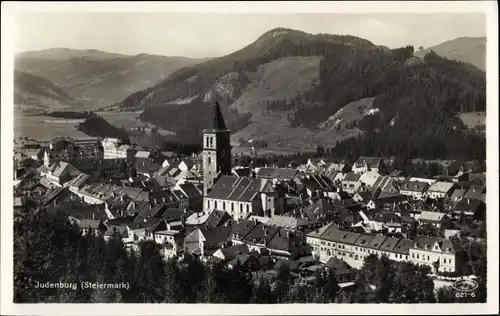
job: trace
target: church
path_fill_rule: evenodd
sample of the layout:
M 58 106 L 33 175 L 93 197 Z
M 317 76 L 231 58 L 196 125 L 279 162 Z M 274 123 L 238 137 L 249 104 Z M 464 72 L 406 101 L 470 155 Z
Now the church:
M 206 214 L 210 213 L 215 210 L 227 211 L 234 220 L 238 220 L 245 219 L 252 215 L 272 217 L 280 209 L 278 201 L 278 194 L 274 189 L 272 181 L 253 177 L 239 177 L 231 175 L 232 163 L 230 136 L 230 131 L 226 126 L 219 104 L 216 102 L 214 106 L 213 123 L 211 127 L 203 131 L 203 162 L 204 204 L 203 209 Z

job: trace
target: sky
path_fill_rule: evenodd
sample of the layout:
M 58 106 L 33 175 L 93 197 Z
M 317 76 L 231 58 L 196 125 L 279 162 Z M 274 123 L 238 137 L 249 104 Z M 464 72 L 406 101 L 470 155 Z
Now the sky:
M 333 14 L 251 13 L 244 14 L 232 13 L 112 13 L 103 12 L 70 13 L 37 12 L 17 14 L 15 18 L 15 53 L 59 47 L 78 49 L 94 49 L 131 55 L 140 53 L 197 58 L 222 56 L 242 48 L 254 41 L 265 32 L 277 27 L 285 27 L 312 33 L 326 33 L 358 36 L 369 40 L 377 45 L 382 45 L 392 48 L 410 45 L 428 47 L 459 37 L 486 37 L 486 16 L 479 13 L 385 14 L 357 14 L 337 13 Z

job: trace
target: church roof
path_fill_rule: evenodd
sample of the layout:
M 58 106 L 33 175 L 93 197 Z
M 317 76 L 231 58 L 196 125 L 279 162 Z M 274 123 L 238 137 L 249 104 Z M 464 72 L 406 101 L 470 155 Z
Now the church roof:
M 226 131 L 228 130 L 225 123 L 220 106 L 218 102 L 216 102 L 213 108 L 214 109 L 213 116 L 213 122 L 212 127 L 206 130 L 215 131 Z

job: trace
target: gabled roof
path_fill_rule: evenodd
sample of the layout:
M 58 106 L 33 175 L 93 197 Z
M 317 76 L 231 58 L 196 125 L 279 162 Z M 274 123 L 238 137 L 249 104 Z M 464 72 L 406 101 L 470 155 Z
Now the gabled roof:
M 464 197 L 463 199 L 458 202 L 455 206 L 454 211 L 455 213 L 459 213 L 463 211 L 465 213 L 474 213 L 478 210 L 485 207 L 485 203 L 481 200 L 472 198 Z
M 435 212 L 426 211 L 422 211 L 420 215 L 419 220 L 428 221 L 438 222 L 446 215 L 445 213 Z
M 205 223 L 204 222 L 205 227 L 209 228 L 213 228 L 218 227 L 222 225 L 230 219 L 231 217 L 226 211 L 214 210 L 213 210 L 208 217 Z
M 247 245 L 245 244 L 237 244 L 239 245 L 234 245 L 228 248 L 222 248 L 220 249 L 223 254 L 225 258 L 225 260 L 231 260 L 235 258 L 240 254 L 248 254 L 250 251 Z
M 397 245 L 400 240 L 400 238 L 387 237 L 385 240 L 382 244 L 379 249 L 382 251 L 394 252 L 393 251 L 394 249 Z
M 86 174 L 82 173 L 68 182 L 69 186 L 80 187 L 84 184 L 86 183 L 90 176 Z
M 245 177 L 240 177 L 224 175 L 219 178 L 219 179 L 214 185 L 206 196 L 208 198 L 212 198 L 226 200 L 245 202 L 249 202 L 260 192 L 261 188 L 264 183 L 262 179 Z
M 452 195 L 451 194 L 451 198 L 452 200 L 461 198 L 465 195 L 466 191 L 465 189 L 455 189 Z
M 387 237 L 383 235 L 379 234 L 373 236 L 373 238 L 368 244 L 366 247 L 374 249 L 380 249 L 381 246 L 385 241 Z
M 278 169 L 276 168 L 265 167 L 261 167 L 256 172 L 258 177 L 265 178 L 274 178 L 277 173 L 278 173 Z
M 356 162 L 355 164 L 357 167 L 361 167 L 365 165 L 365 164 L 370 166 L 373 167 L 377 168 L 382 160 L 381 158 L 375 157 L 370 157 L 360 156 Z
M 81 229 L 99 229 L 102 223 L 102 221 L 98 219 L 83 219 L 78 223 L 78 227 Z
M 464 198 L 481 199 L 483 199 L 482 195 L 485 193 L 486 193 L 486 187 L 484 186 L 475 185 L 471 185 L 467 191 L 464 195 Z
M 341 181 L 358 182 L 361 176 L 360 174 L 350 173 L 348 173 L 344 179 Z
M 243 220 L 241 221 L 233 224 L 232 227 L 231 236 L 235 238 L 236 238 L 238 235 L 240 240 L 246 237 L 250 232 L 252 230 L 258 225 L 255 221 L 247 220 Z
M 149 157 L 151 153 L 150 151 L 137 151 L 136 156 L 135 154 L 135 158 L 149 158 Z
M 415 181 L 407 181 L 401 185 L 400 190 L 410 191 L 423 193 L 429 186 L 429 184 L 425 182 Z
M 454 253 L 459 249 L 459 246 L 454 244 L 449 239 L 433 237 L 421 236 L 415 236 L 413 241 L 414 243 L 412 248 L 414 249 L 431 251 L 445 253 L 447 252 Z M 434 248 L 437 242 L 438 250 Z
M 393 252 L 405 254 L 407 254 L 409 253 L 409 249 L 413 247 L 413 243 L 411 240 L 407 239 L 401 238 L 393 249 Z
M 282 216 L 276 215 L 278 216 L 274 216 L 267 221 L 267 224 L 281 227 L 294 228 L 320 223 L 320 221 L 316 220 L 311 220 L 308 218 L 297 218 L 289 216 Z
M 227 225 L 229 226 L 221 226 L 213 228 L 201 228 L 200 230 L 205 238 L 206 239 L 205 244 L 208 245 L 214 245 L 222 243 L 228 240 L 230 236 L 232 229 L 231 225 Z
M 277 232 L 278 232 L 279 228 L 273 226 L 269 226 L 261 223 L 258 223 L 243 239 L 245 243 L 252 244 L 260 244 L 262 245 L 269 241 L 272 236 Z
M 236 176 L 241 177 L 247 177 L 251 176 L 252 169 L 250 168 L 234 168 L 232 171 Z
M 437 181 L 430 186 L 427 191 L 430 192 L 444 193 L 448 193 L 454 186 L 454 183 Z
M 196 186 L 192 183 L 187 182 L 178 186 L 180 187 L 180 188 L 189 198 L 198 197 L 202 196 L 202 192 L 200 192 Z

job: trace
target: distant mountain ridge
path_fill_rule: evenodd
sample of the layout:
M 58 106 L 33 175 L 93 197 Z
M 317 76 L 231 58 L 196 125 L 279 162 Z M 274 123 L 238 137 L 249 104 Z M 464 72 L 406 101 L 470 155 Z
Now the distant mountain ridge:
M 426 48 L 423 52 L 415 52 L 415 55 L 422 58 L 427 53 L 433 50 L 439 55 L 448 59 L 452 59 L 472 64 L 482 70 L 486 69 L 486 37 L 461 37 L 459 38 L 453 39 L 431 47 Z
M 15 69 L 35 75 L 45 77 L 78 99 L 85 103 L 87 108 L 98 108 L 121 100 L 130 94 L 153 85 L 159 81 L 167 77 L 173 72 L 183 67 L 190 66 L 207 59 L 192 59 L 184 57 L 171 57 L 145 54 L 129 55 L 110 53 L 92 49 L 86 50 L 77 50 L 65 48 L 55 48 L 46 50 L 26 52 L 18 54 L 15 59 Z
M 76 49 L 64 48 L 53 48 L 41 50 L 29 51 L 23 52 L 16 54 L 16 59 L 28 58 L 47 59 L 61 60 L 65 60 L 73 58 L 79 58 L 86 57 L 84 58 L 103 59 L 124 58 L 131 57 L 131 55 L 120 54 L 116 53 L 111 53 L 99 50 L 93 49 Z
M 18 109 L 37 110 L 46 110 L 52 108 L 66 108 L 71 106 L 75 103 L 75 99 L 62 89 L 53 84 L 50 80 L 42 77 L 33 75 L 19 71 L 14 71 L 14 103 Z

